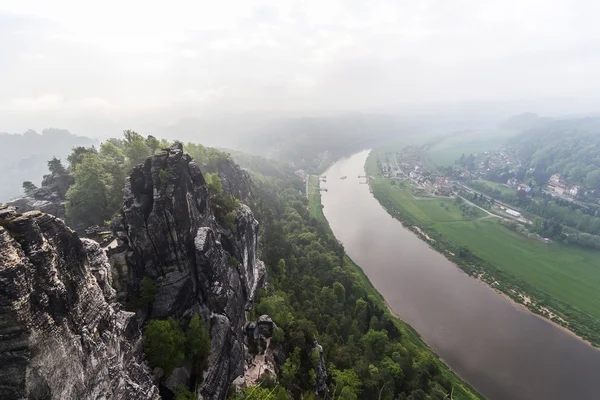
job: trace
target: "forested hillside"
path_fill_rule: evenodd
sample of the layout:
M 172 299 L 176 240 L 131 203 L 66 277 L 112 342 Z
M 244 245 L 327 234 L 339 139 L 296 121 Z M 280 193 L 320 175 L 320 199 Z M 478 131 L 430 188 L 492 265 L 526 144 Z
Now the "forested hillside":
M 454 375 L 420 339 L 412 329 L 392 316 L 381 298 L 348 257 L 325 223 L 310 216 L 303 183 L 294 175 L 291 166 L 237 153 L 233 155 L 251 172 L 252 182 L 249 193 L 244 193 L 245 201 L 251 208 L 261 225 L 260 257 L 267 266 L 268 286 L 260 291 L 248 321 L 264 314 L 271 316 L 276 325 L 269 345 L 277 361 L 276 377 L 265 375 L 257 381 L 260 387 L 253 386 L 231 396 L 237 399 L 308 399 L 324 398 L 347 399 L 460 399 L 478 398 L 477 394 Z M 97 148 L 74 148 L 64 169 L 74 177 L 74 183 L 67 192 L 67 214 L 74 220 L 92 224 L 103 224 L 119 210 L 124 179 L 134 166 L 169 143 L 150 137 L 145 138 L 133 131 L 125 131 L 123 138 L 107 140 Z M 146 355 L 153 366 L 161 366 L 169 372 L 197 352 L 199 361 L 194 377 L 207 367 L 206 343 L 211 340 L 192 319 L 185 334 L 172 319 L 150 319 L 145 328 Z M 240 204 L 231 193 L 245 189 L 227 187 L 232 163 L 227 153 L 191 143 L 184 146 L 203 171 L 217 221 L 226 231 L 235 228 L 233 211 Z M 152 303 L 156 292 L 156 284 L 145 278 L 136 297 L 126 299 L 127 307 L 140 310 Z M 176 399 L 194 398 L 186 387 L 177 392 Z M 170 179 L 168 170 L 158 172 L 158 181 Z M 194 328 L 202 339 L 193 345 Z
M 550 121 L 541 122 L 535 127 L 517 135 L 511 144 L 515 149 L 517 157 L 527 166 L 533 169 L 532 175 L 538 185 L 544 184 L 552 174 L 558 173 L 564 176 L 570 185 L 582 185 L 589 189 L 600 190 L 600 120 L 596 118 L 585 118 L 585 119 Z

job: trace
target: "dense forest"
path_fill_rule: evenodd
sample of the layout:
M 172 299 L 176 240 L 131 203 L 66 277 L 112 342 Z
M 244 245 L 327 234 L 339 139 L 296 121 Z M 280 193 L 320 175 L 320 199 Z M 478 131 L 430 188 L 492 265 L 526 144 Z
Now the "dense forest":
M 270 315 L 277 325 L 270 343 L 280 362 L 277 377 L 264 377 L 259 387 L 251 387 L 231 396 L 237 399 L 316 399 L 316 369 L 319 355 L 315 350 L 317 343 L 322 347 L 327 373 L 326 385 L 331 396 L 336 399 L 418 399 L 477 398 L 422 342 L 412 330 L 394 317 L 360 271 L 346 256 L 343 247 L 335 238 L 326 224 L 315 219 L 309 213 L 307 199 L 302 192 L 304 185 L 293 173 L 290 166 L 238 153 L 236 157 L 244 167 L 252 168 L 252 191 L 247 201 L 261 224 L 261 257 L 267 266 L 269 285 L 261 291 L 250 319 L 263 314 Z M 68 166 L 55 158 L 48 164 L 55 174 L 72 174 L 75 181 L 67 193 L 67 211 L 71 219 L 91 224 L 107 221 L 120 207 L 124 178 L 133 166 L 169 143 L 150 136 L 145 138 L 133 131 L 125 131 L 122 139 L 108 139 L 97 148 L 75 147 L 67 158 Z M 172 319 L 148 321 L 144 329 L 144 346 L 149 363 L 169 372 L 184 360 L 193 360 L 197 377 L 204 366 L 211 339 L 197 318 L 183 326 Z M 218 173 L 218 164 L 230 156 L 220 151 L 190 143 L 185 148 L 204 170 L 209 192 L 219 208 L 224 210 L 219 222 L 224 227 L 227 223 L 227 212 L 236 206 L 237 200 L 224 195 Z M 129 309 L 144 308 L 151 304 L 156 289 L 151 281 L 144 280 L 138 298 L 128 301 Z M 181 388 L 175 396 L 180 400 L 194 397 L 186 388 Z
M 550 121 L 541 122 L 537 126 L 527 130 L 516 136 L 510 144 L 514 147 L 518 158 L 524 166 L 531 169 L 531 175 L 538 185 L 544 184 L 552 174 L 558 173 L 564 176 L 570 185 L 581 185 L 593 190 L 600 190 L 600 120 L 596 118 L 583 118 L 585 119 Z

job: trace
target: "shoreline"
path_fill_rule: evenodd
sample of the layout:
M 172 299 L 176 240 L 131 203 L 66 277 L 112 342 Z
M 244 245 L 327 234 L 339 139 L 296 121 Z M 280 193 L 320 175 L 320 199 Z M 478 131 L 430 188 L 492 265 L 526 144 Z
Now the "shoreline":
M 523 309 L 536 316 L 548 322 L 566 332 L 573 337 L 584 343 L 596 351 L 600 351 L 600 346 L 596 346 L 589 340 L 581 336 L 567 327 L 560 324 L 543 314 L 536 312 L 523 303 L 517 301 L 508 294 L 493 286 L 481 278 L 481 274 L 475 275 L 470 274 L 462 268 L 455 262 L 449 258 L 447 253 L 454 255 L 449 249 L 445 248 L 441 250 L 432 246 L 432 242 L 435 242 L 422 228 L 404 221 L 393 214 L 384 206 L 374 194 L 372 188 L 370 179 L 368 183 L 370 192 L 373 197 L 385 211 L 389 216 L 400 223 L 402 227 L 408 230 L 427 245 L 431 249 L 440 254 L 456 268 L 468 276 L 477 280 L 501 296 L 504 300 L 508 300 L 515 308 Z M 520 295 L 527 295 L 528 298 L 536 298 L 524 291 Z M 366 175 L 367 173 L 366 162 L 364 168 Z M 557 309 L 552 311 L 558 313 Z

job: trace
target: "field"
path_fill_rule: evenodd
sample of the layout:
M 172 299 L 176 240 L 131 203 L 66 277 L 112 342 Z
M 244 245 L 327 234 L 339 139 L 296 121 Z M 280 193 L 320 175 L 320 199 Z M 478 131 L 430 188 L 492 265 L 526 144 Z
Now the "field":
M 425 200 L 415 198 L 409 185 L 399 188 L 392 185 L 390 180 L 381 178 L 374 160 L 375 155 L 369 155 L 366 166 L 368 174 L 377 178 L 371 180 L 372 192 L 381 204 L 394 216 L 409 226 L 415 225 L 437 241 L 432 245 L 468 273 L 478 275 L 484 272 L 485 280 L 517 301 L 524 302 L 519 292 L 535 301 L 527 305 L 532 311 L 548 316 L 551 309 L 566 321 L 556 321 L 567 326 L 574 332 L 600 347 L 600 252 L 555 242 L 547 244 L 512 231 L 500 223 L 498 218 L 478 215 L 471 217 L 463 217 L 459 207 L 450 200 L 441 199 Z M 454 254 L 465 248 L 472 255 L 465 258 Z M 444 201 L 444 207 L 440 207 L 440 201 Z M 510 190 L 499 185 L 499 189 Z
M 377 179 L 370 181 L 374 191 L 381 189 L 385 186 L 385 190 L 389 190 L 391 199 L 397 207 L 401 207 L 422 223 L 431 223 L 443 221 L 453 221 L 470 220 L 470 219 L 483 217 L 487 214 L 476 208 L 475 213 L 472 217 L 464 217 L 459 206 L 454 203 L 452 199 L 435 197 L 425 199 L 415 198 L 408 184 L 404 187 L 399 187 L 395 185 L 391 185 L 389 180 L 385 179 Z
M 324 215 L 322 211 L 321 199 L 321 195 L 319 189 L 320 186 L 319 181 L 319 177 L 316 175 L 310 175 L 308 179 L 307 193 L 307 197 L 309 201 L 309 206 L 311 215 L 321 222 L 325 221 Z
M 496 219 L 477 221 L 439 222 L 434 225 L 436 230 L 453 241 L 466 246 L 480 257 L 503 270 L 520 278 L 541 290 L 569 304 L 600 318 L 600 255 L 597 251 L 582 249 L 557 243 L 546 244 L 533 239 L 526 238 L 497 223 Z
M 475 183 L 482 183 L 487 185 L 493 188 L 498 190 L 503 194 L 514 194 L 516 190 L 516 189 L 505 186 L 499 183 L 481 179 L 480 179 L 472 181 Z

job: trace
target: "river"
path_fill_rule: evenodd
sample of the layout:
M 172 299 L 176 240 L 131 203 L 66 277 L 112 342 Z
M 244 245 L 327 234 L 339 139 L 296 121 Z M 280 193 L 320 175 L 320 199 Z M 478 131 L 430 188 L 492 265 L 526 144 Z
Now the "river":
M 418 331 L 425 341 L 452 369 L 489 399 L 600 399 L 600 352 L 563 329 L 511 302 L 480 281 L 470 277 L 389 215 L 372 195 L 360 175 L 364 175 L 364 164 L 369 151 L 364 151 L 337 162 L 326 171 L 327 181 L 321 185 L 329 190 L 322 193 L 323 211 L 335 235 L 344 245 L 349 256 L 360 265 L 371 281 L 396 313 Z

